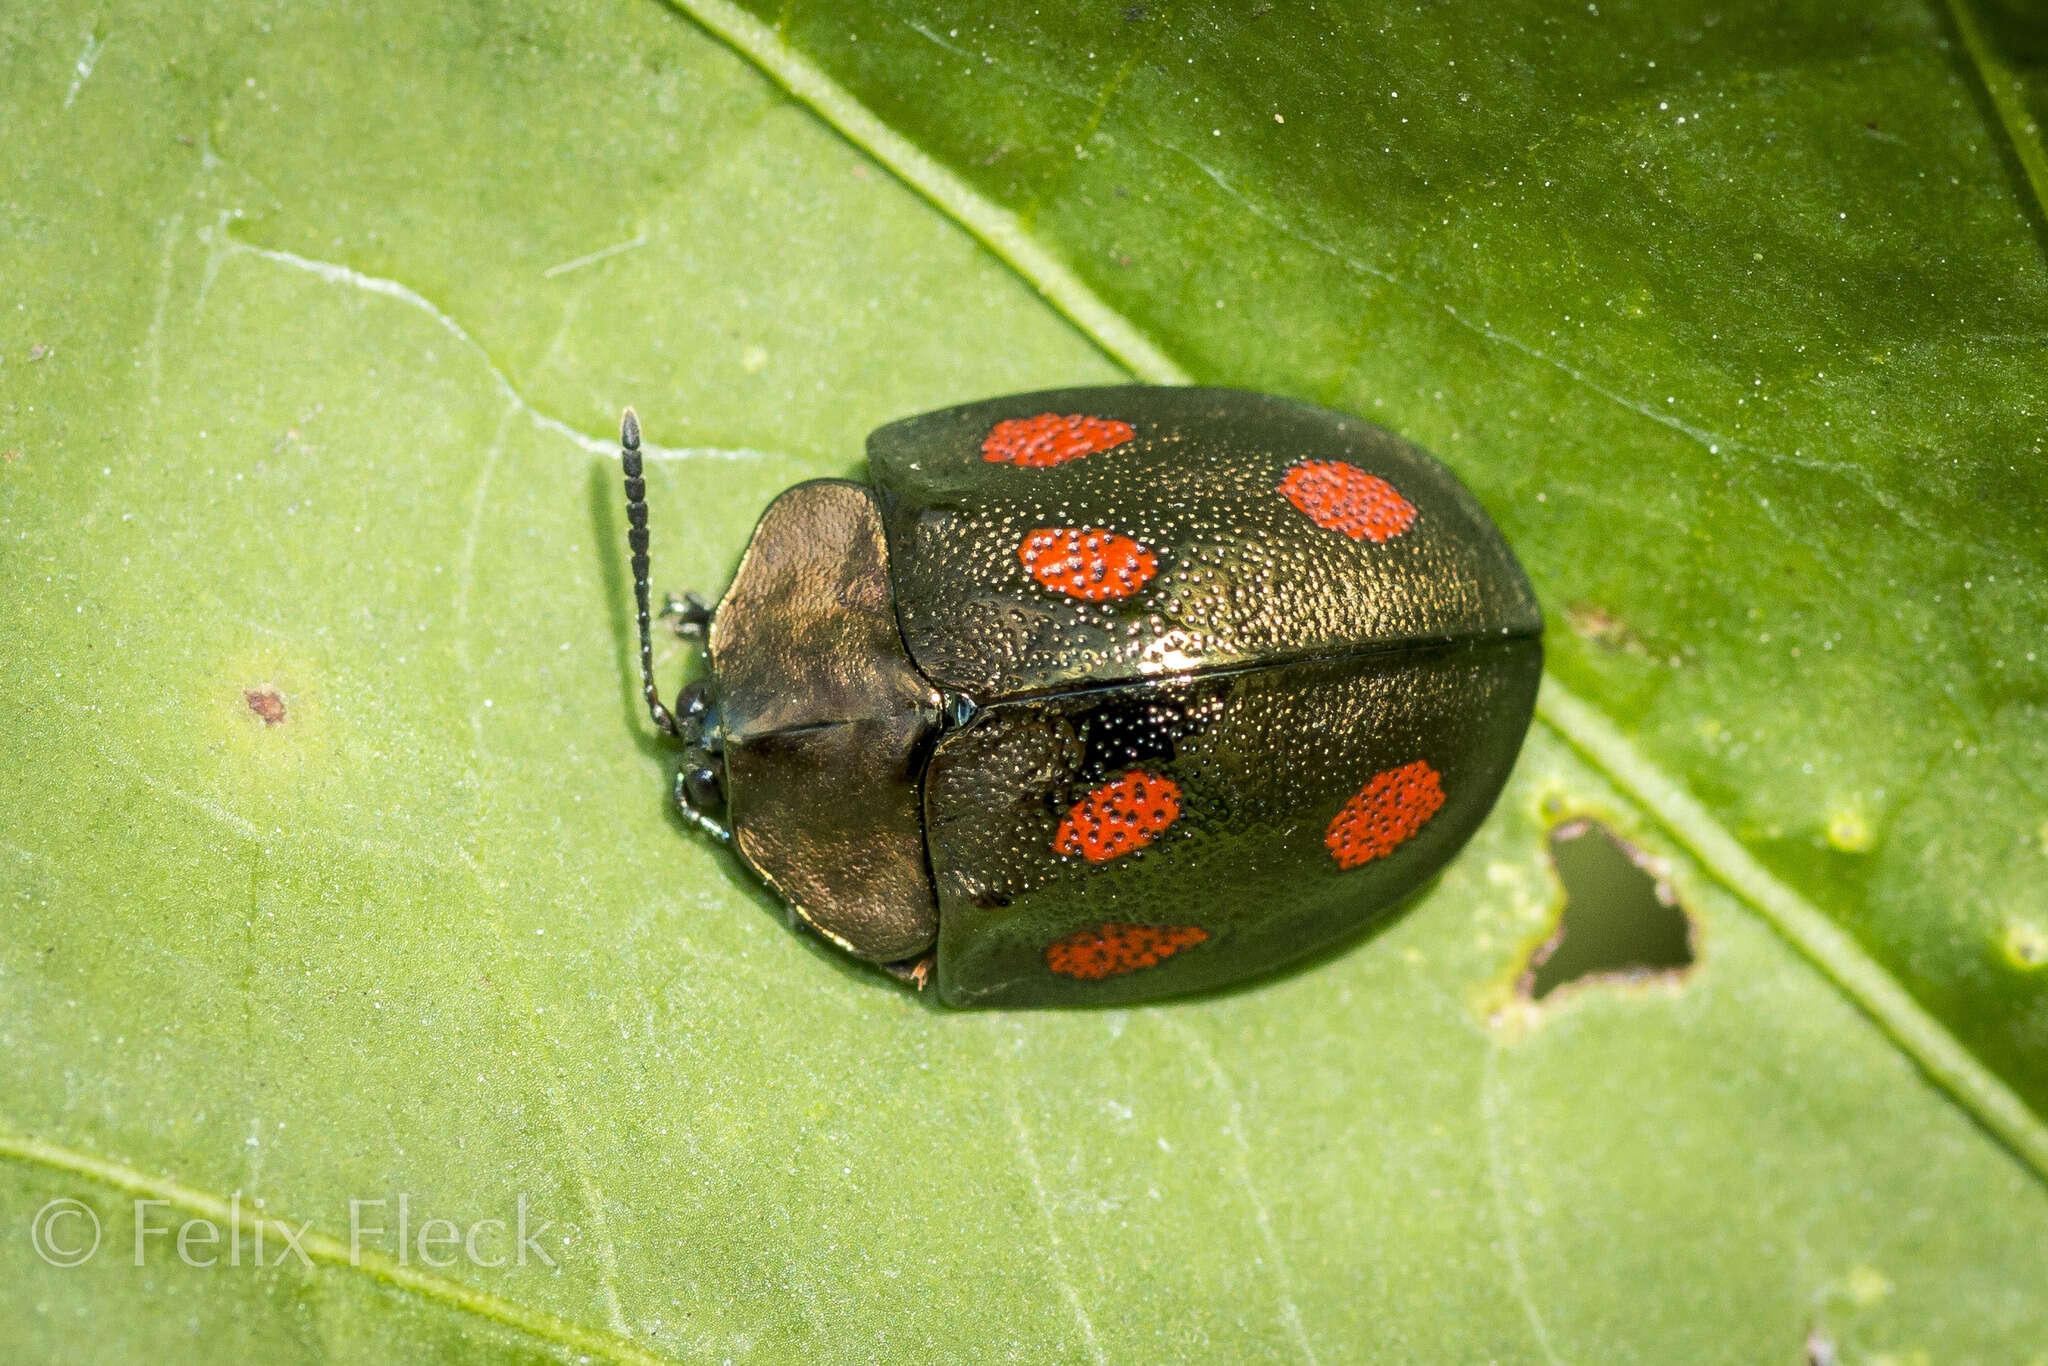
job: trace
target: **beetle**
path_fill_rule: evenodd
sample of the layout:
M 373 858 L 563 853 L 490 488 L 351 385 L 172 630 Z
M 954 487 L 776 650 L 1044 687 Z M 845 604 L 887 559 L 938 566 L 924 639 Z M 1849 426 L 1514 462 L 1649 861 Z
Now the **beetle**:
M 653 680 L 647 515 L 638 421 L 627 409 L 621 439 L 643 691 L 652 721 L 684 751 L 674 798 L 683 815 L 724 841 L 815 932 L 854 957 L 887 967 L 955 1007 L 1124 1003 L 1233 985 L 1362 932 L 1440 869 L 1477 828 L 1500 792 L 1529 726 L 1541 669 L 1541 613 L 1523 569 L 1478 502 L 1427 452 L 1373 423 L 1297 400 L 1222 388 L 1125 386 L 1061 389 L 994 398 L 891 422 L 868 438 L 868 479 L 799 482 L 767 506 L 716 609 L 694 596 L 671 602 L 680 632 L 705 642 L 709 670 L 665 707 Z

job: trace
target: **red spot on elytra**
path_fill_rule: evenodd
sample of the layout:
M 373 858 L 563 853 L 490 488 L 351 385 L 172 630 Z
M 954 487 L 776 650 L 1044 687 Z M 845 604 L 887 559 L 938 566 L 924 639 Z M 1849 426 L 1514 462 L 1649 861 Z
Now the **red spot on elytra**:
M 1039 468 L 1053 466 L 1121 445 L 1135 437 L 1133 425 L 1119 420 L 1077 414 L 1064 416 L 1048 412 L 1027 418 L 1011 419 L 997 423 L 980 447 L 985 461 Z
M 1053 846 L 1057 853 L 1080 856 L 1091 862 L 1104 862 L 1129 854 L 1149 844 L 1181 815 L 1181 789 L 1173 779 L 1136 769 L 1093 790 L 1074 804 L 1058 828 Z
M 1319 526 L 1380 544 L 1406 532 L 1416 520 L 1417 510 L 1389 482 L 1345 462 L 1306 460 L 1291 466 L 1278 488 L 1292 504 Z
M 1419 760 L 1379 774 L 1351 799 L 1328 826 L 1324 843 L 1340 867 L 1348 869 L 1388 854 L 1411 837 L 1439 811 L 1445 800 L 1439 773 L 1425 761 Z
M 1119 600 L 1135 593 L 1156 574 L 1158 566 L 1155 554 L 1131 538 L 1102 528 L 1040 528 L 1027 533 L 1016 551 L 1024 567 L 1046 588 L 1087 601 Z
M 1100 980 L 1154 966 L 1171 956 L 1206 941 L 1208 933 L 1197 926 L 1157 926 L 1115 923 L 1106 923 L 1052 942 L 1045 951 L 1046 963 L 1053 973 L 1085 980 Z

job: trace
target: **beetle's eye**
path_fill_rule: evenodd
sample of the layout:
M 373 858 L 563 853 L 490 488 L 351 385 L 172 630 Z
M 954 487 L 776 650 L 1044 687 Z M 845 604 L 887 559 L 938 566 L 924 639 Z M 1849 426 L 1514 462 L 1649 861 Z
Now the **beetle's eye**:
M 944 715 L 946 724 L 954 728 L 963 727 L 972 721 L 979 713 L 979 706 L 973 698 L 965 694 L 949 694 L 944 697 Z
M 686 800 L 692 808 L 701 812 L 709 812 L 721 809 L 726 804 L 718 772 L 709 766 L 699 765 L 686 770 L 683 781 Z
M 681 720 L 698 720 L 710 709 L 712 699 L 710 685 L 702 678 L 686 684 L 677 695 L 673 708 L 675 715 Z

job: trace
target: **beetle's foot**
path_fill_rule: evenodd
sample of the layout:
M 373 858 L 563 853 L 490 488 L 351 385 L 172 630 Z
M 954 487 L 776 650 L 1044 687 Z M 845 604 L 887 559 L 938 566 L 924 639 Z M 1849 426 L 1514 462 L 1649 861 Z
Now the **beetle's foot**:
M 715 815 L 693 806 L 689 796 L 688 771 L 677 772 L 672 792 L 673 805 L 683 818 L 721 844 L 730 845 L 733 839 L 730 827 Z
M 664 602 L 660 616 L 670 621 L 676 634 L 687 639 L 701 639 L 706 633 L 713 614 L 713 608 L 694 592 L 687 591 L 680 594 L 670 593 Z
M 927 953 L 919 957 L 880 965 L 893 977 L 920 992 L 928 986 L 935 964 L 935 955 Z

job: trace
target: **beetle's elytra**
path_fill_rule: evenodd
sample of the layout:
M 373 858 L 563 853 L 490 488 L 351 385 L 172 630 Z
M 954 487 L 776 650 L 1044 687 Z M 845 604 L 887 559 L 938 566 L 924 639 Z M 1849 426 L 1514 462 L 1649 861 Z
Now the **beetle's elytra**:
M 627 412 L 623 443 L 644 688 L 654 722 L 684 745 L 676 798 L 686 814 L 718 835 L 815 930 L 847 952 L 922 982 L 933 969 L 944 1001 L 957 1006 L 1127 1002 L 1212 988 L 1267 972 L 1369 925 L 1442 866 L 1484 818 L 1509 773 L 1531 717 L 1541 664 L 1541 616 L 1523 569 L 1474 498 L 1421 449 L 1366 421 L 1297 401 L 1229 389 L 1128 387 L 1059 390 L 996 398 L 893 422 L 868 438 L 869 479 L 802 482 L 771 502 L 715 611 L 690 598 L 679 628 L 707 639 L 709 671 L 666 710 L 650 677 L 647 534 L 637 421 Z

